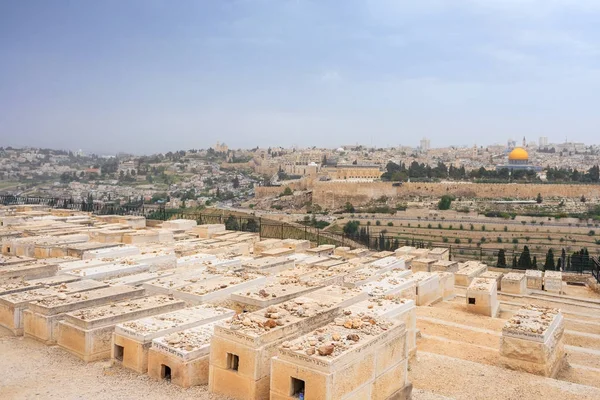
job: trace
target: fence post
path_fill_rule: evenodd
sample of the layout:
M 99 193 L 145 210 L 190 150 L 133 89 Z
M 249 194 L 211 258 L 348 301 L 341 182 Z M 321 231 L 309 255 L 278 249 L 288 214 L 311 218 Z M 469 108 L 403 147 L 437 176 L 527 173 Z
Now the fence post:
M 242 218 L 240 215 L 239 220 L 239 230 L 242 231 L 244 230 L 242 224 Z
M 318 229 L 317 231 L 317 246 L 321 245 L 320 244 L 320 233 Z
M 283 241 L 284 237 L 284 223 L 282 223 L 281 226 L 281 238 Z
M 483 259 L 483 250 L 480 246 L 480 256 L 479 261 L 482 261 Z
M 263 218 L 259 217 L 259 240 L 262 240 L 262 219 Z
M 307 227 L 305 224 L 304 229 L 304 240 L 307 240 Z
M 449 261 L 452 261 L 452 247 L 450 244 L 449 249 Z

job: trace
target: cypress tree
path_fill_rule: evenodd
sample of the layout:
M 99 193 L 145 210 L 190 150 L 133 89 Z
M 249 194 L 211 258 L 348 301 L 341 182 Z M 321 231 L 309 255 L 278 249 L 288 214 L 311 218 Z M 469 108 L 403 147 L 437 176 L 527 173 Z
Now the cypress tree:
M 503 268 L 507 267 L 506 262 L 505 251 L 504 249 L 500 249 L 498 253 L 498 257 L 497 266 Z

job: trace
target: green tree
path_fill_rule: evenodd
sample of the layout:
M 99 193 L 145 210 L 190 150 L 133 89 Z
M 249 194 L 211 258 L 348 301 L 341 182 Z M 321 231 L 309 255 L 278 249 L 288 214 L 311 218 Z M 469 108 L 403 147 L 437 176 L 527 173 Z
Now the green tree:
M 506 263 L 505 251 L 504 249 L 500 249 L 498 253 L 498 255 L 497 266 L 503 268 L 507 266 Z
M 532 264 L 530 253 L 528 246 L 524 246 L 524 249 L 520 256 L 518 261 L 518 265 L 519 269 L 530 269 Z
M 517 255 L 513 256 L 512 265 L 512 267 L 513 269 L 517 269 L 517 260 L 516 256 Z
M 544 264 L 543 267 L 544 270 L 555 270 L 555 262 L 553 253 L 552 249 L 549 249 L 546 255 L 546 259 Z
M 240 187 L 240 182 L 238 176 L 235 176 L 233 179 L 232 184 L 233 182 L 233 188 L 236 189 Z
M 347 213 L 353 213 L 355 212 L 355 208 L 350 202 L 346 202 L 345 206 L 344 207 L 344 211 Z
M 451 206 L 451 204 L 454 199 L 454 197 L 449 195 L 443 195 L 440 200 L 438 204 L 438 209 L 441 210 L 449 210 Z
M 539 205 L 540 204 L 543 202 L 543 197 L 542 199 L 541 193 L 538 193 L 537 198 L 536 196 L 536 201 Z
M 240 230 L 240 225 L 239 227 L 238 219 L 233 216 L 234 215 L 228 215 L 230 216 L 226 219 L 225 224 L 227 230 Z
M 285 188 L 282 194 L 284 195 L 282 196 L 288 196 L 293 194 L 293 192 L 289 186 Z

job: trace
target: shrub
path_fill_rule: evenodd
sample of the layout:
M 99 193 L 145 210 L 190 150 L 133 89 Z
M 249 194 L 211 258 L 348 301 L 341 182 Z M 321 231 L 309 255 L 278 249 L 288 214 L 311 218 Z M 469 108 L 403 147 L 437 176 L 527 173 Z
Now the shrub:
M 497 238 L 497 242 L 500 243 L 502 243 L 503 242 L 502 237 L 498 236 Z
M 513 244 L 518 244 L 519 242 L 520 241 L 516 238 L 513 238 L 512 241 Z
M 472 224 L 470 224 L 470 230 L 473 231 L 474 229 L 474 225 Z
M 391 227 L 394 226 L 394 223 L 390 221 L 390 222 L 387 223 L 387 226 Z
M 376 226 L 380 226 L 381 224 L 381 223 L 378 219 L 376 222 Z
M 444 243 L 447 243 L 448 242 L 448 238 L 447 237 L 443 237 L 442 239 Z
M 481 231 L 485 231 L 486 229 L 485 225 L 482 225 L 481 227 Z
M 282 195 L 285 196 L 292 195 L 293 193 L 293 192 L 290 187 L 286 187 L 283 192 Z
M 595 236 L 595 232 L 594 230 L 590 230 L 588 233 L 588 236 Z
M 459 230 L 463 230 L 464 228 L 462 224 L 460 224 L 459 229 Z
M 504 231 L 507 232 L 508 231 L 508 227 L 506 226 L 504 226 Z
M 440 222 L 438 225 L 438 229 L 442 229 L 442 225 Z
M 455 241 L 456 244 L 460 244 L 461 242 L 462 241 L 458 238 L 456 238 Z
M 454 199 L 454 197 L 449 195 L 445 195 L 443 196 L 442 196 L 438 204 L 438 209 L 443 210 L 449 210 L 451 206 L 451 204 Z
M 428 224 L 427 227 L 429 229 L 433 228 L 432 227 L 432 224 Z
M 472 243 L 472 238 L 469 238 L 467 239 L 468 243 Z

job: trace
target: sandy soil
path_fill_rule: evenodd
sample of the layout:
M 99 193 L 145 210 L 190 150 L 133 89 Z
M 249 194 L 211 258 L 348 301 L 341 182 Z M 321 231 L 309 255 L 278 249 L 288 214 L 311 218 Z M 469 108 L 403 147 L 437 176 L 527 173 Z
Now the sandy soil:
M 503 368 L 496 367 L 420 351 L 411 366 L 409 376 L 416 390 L 423 389 L 430 393 L 437 394 L 460 400 L 529 400 L 550 399 L 573 400 L 595 400 L 600 399 L 600 389 L 508 370 Z
M 110 362 L 101 362 L 86 364 L 57 346 L 48 347 L 31 339 L 10 336 L 7 330 L 0 328 L 0 399 L 5 400 L 20 399 L 60 399 L 64 400 L 79 399 L 109 400 L 126 399 L 136 399 L 153 400 L 165 399 L 226 400 L 226 397 L 209 394 L 206 386 L 193 388 L 185 390 L 165 382 L 152 381 L 147 375 L 139 375 L 119 367 L 112 367 Z

